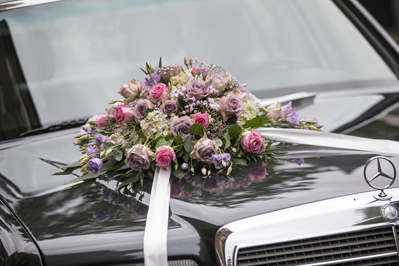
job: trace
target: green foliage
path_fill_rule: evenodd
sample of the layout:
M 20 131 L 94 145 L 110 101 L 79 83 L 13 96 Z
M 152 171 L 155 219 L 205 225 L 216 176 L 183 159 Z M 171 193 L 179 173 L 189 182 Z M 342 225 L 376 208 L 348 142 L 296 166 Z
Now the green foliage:
M 166 140 L 165 138 L 160 138 L 156 143 L 155 149 L 157 149 L 162 146 L 171 146 L 171 142 Z
M 194 135 L 198 135 L 203 136 L 204 134 L 204 127 L 201 125 L 197 124 L 193 124 L 190 128 L 190 134 L 194 136 Z
M 233 124 L 229 126 L 228 133 L 230 137 L 234 139 L 234 138 L 238 138 L 241 134 L 242 132 L 242 128 L 237 124 Z
M 189 154 L 193 151 L 194 147 L 195 143 L 194 145 L 195 138 L 191 136 L 187 137 L 184 141 L 184 150 Z
M 244 128 L 256 128 L 264 126 L 265 124 L 269 122 L 269 119 L 265 117 L 256 117 L 252 119 L 247 121 L 244 125 Z

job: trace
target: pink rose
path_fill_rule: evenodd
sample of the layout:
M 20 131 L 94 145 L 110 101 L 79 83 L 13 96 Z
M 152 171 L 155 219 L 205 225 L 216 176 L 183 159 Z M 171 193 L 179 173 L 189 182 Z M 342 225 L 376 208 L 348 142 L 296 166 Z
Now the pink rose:
M 268 113 L 267 114 L 267 118 L 268 118 L 273 121 L 277 121 L 278 119 L 282 118 L 283 112 L 283 111 L 279 103 L 274 103 L 276 104 L 270 105 L 267 109 Z
M 251 130 L 253 131 L 248 131 L 243 133 L 241 136 L 241 144 L 245 151 L 251 153 L 260 153 L 264 151 L 265 149 L 265 144 L 264 146 L 265 139 L 261 137 L 261 134 L 253 129 Z
M 195 123 L 201 125 L 205 128 L 208 127 L 209 117 L 208 113 L 197 113 L 195 114 L 194 114 L 193 118 Z
M 158 83 L 149 90 L 151 91 L 149 91 L 151 99 L 157 102 L 163 99 L 167 99 L 167 98 L 169 91 L 166 85 L 162 83 Z
M 117 106 L 115 112 L 115 119 L 121 123 L 124 122 L 128 122 L 132 120 L 133 120 L 134 116 L 133 115 L 133 110 L 131 106 L 126 105 L 122 104 L 122 105 Z
M 118 92 L 118 93 L 125 98 L 135 97 L 137 96 L 139 92 L 139 88 L 137 84 L 135 79 L 131 80 L 133 81 L 130 81 L 129 85 L 125 84 L 124 83 Z
M 176 158 L 176 156 L 173 149 L 171 147 L 167 146 L 162 146 L 158 148 L 155 154 L 156 160 L 157 165 L 165 169 L 169 166 L 171 160 L 175 160 Z
M 105 129 L 106 125 L 107 125 L 106 120 L 108 116 L 107 117 L 107 113 L 103 113 L 98 115 L 97 115 L 96 119 L 96 123 L 99 128 L 104 129 Z
M 115 111 L 118 106 L 124 104 L 121 102 L 115 102 L 117 103 L 109 104 L 106 109 L 108 117 L 109 118 L 114 118 L 115 114 Z

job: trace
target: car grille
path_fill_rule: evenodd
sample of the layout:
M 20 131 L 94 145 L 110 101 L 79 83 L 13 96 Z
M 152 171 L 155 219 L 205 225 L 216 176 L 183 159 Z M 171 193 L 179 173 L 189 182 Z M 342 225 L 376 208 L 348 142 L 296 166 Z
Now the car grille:
M 282 265 L 286 266 L 293 265 L 343 265 L 347 266 L 352 265 L 382 265 L 386 266 L 399 264 L 396 242 L 399 231 L 398 227 L 393 227 L 389 226 L 387 227 L 370 229 L 352 232 L 312 238 L 308 239 L 298 240 L 239 249 L 237 257 L 237 265 L 269 265 L 278 266 Z

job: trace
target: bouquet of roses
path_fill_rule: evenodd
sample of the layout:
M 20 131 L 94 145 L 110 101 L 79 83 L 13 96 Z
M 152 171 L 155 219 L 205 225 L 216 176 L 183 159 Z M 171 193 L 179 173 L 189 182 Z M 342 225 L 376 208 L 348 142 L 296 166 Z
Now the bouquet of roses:
M 163 66 L 160 58 L 159 66 L 155 68 L 147 63 L 146 69 L 142 69 L 145 74 L 144 81 L 137 83 L 134 79 L 120 88 L 119 93 L 124 99 L 113 101 L 108 104 L 105 112 L 88 121 L 77 136 L 77 140 L 74 144 L 79 145 L 83 155 L 77 163 L 64 168 L 63 174 L 69 174 L 77 168 L 81 169 L 82 175 L 73 182 L 96 178 L 100 175 L 110 173 L 115 177 L 121 177 L 120 186 L 131 185 L 146 178 L 152 178 L 156 167 L 166 168 L 171 167 L 173 177 L 182 178 L 197 167 L 205 177 L 213 173 L 230 174 L 234 165 L 247 165 L 250 161 L 264 162 L 267 156 L 273 156 L 271 145 L 272 141 L 266 141 L 255 128 L 262 127 L 285 127 L 320 130 L 316 120 L 304 121 L 290 104 L 281 107 L 278 103 L 266 108 L 262 107 L 259 99 L 248 91 L 245 84 L 241 85 L 220 66 L 204 63 L 197 60 L 184 58 L 184 66 L 175 64 Z

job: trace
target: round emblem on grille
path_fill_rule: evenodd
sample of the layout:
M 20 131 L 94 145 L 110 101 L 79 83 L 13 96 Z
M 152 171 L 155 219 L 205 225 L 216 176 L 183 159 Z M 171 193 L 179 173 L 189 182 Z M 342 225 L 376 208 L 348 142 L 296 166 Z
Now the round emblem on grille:
M 398 209 L 395 205 L 389 203 L 381 207 L 381 212 L 383 219 L 389 222 L 394 222 L 398 221 L 399 210 Z
M 368 160 L 364 168 L 364 175 L 365 179 L 369 186 L 375 189 L 381 190 L 389 188 L 394 182 L 396 178 L 396 169 L 392 162 L 386 157 L 382 156 L 377 156 Z

